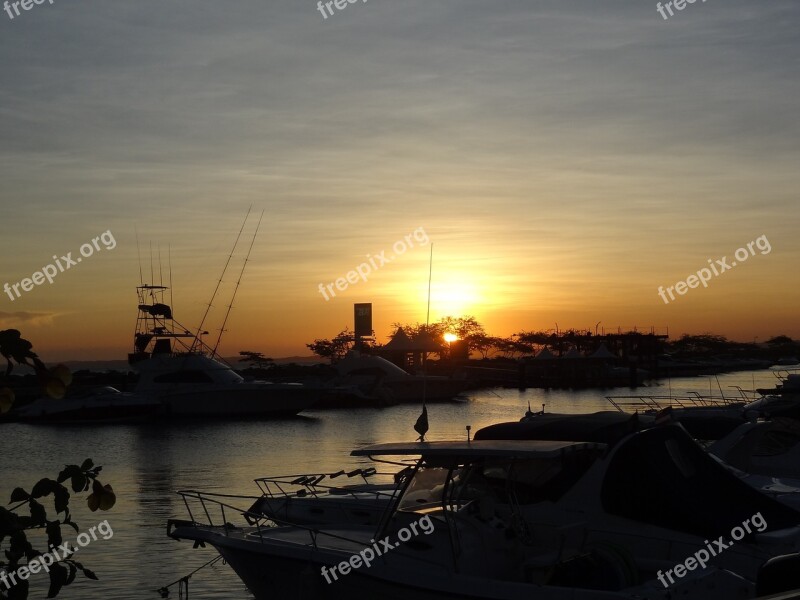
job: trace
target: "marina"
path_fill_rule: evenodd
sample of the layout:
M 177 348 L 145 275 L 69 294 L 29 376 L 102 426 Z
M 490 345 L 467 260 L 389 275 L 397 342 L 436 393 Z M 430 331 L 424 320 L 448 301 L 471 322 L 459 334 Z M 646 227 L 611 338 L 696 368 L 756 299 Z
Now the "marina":
M 8 0 L 0 29 L 0 340 L 0 600 L 800 600 L 800 288 L 797 284 L 800 123 L 797 116 L 800 11 L 795 0 L 664 3 L 564 1 L 448 2 L 378 0 L 85 3 Z
M 125 600 L 157 598 L 157 589 L 182 577 L 216 556 L 212 547 L 194 550 L 189 542 L 179 543 L 165 536 L 168 519 L 187 519 L 186 507 L 176 491 L 193 489 L 211 493 L 260 497 L 262 490 L 255 480 L 282 473 L 333 473 L 373 467 L 364 457 L 347 457 L 354 448 L 405 440 L 412 442 L 417 435 L 412 428 L 420 409 L 415 405 L 398 405 L 384 408 L 309 410 L 296 417 L 274 420 L 228 420 L 220 422 L 83 426 L 8 424 L 2 426 L 3 443 L 30 457 L 26 463 L 5 470 L 4 482 L 26 483 L 32 473 L 45 473 L 53 468 L 51 453 L 36 450 L 63 446 L 63 439 L 70 439 L 69 447 L 58 450 L 63 462 L 79 461 L 90 455 L 103 464 L 107 479 L 114 484 L 119 504 L 106 515 L 115 532 L 114 539 L 85 548 L 84 561 L 94 564 L 100 581 L 77 581 L 74 593 L 91 593 L 93 597 L 111 596 Z M 474 431 L 495 423 L 519 420 L 529 406 L 544 406 L 546 413 L 584 414 L 610 410 L 605 390 L 519 390 L 499 388 L 467 393 L 467 402 L 429 406 L 430 430 L 425 440 L 467 440 L 466 424 Z M 191 598 L 251 598 L 242 583 L 229 566 L 218 563 L 191 576 L 190 582 Z M 719 375 L 723 389 L 733 386 L 769 385 L 775 376 L 768 370 Z M 702 378 L 681 378 L 668 382 L 676 395 L 684 395 L 708 385 Z M 330 481 L 336 485 L 365 483 L 359 475 L 347 479 L 346 474 Z M 370 482 L 392 485 L 391 476 L 368 477 Z M 686 509 L 691 509 L 692 499 L 686 499 Z M 90 522 L 93 517 L 87 513 L 82 520 Z M 0 493 L 8 495 L 11 489 L 0 489 Z

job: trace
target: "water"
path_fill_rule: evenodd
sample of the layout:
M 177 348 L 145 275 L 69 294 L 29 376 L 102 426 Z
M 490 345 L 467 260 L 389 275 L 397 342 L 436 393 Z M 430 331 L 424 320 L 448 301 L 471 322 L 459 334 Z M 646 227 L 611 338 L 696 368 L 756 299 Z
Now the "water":
M 166 520 L 187 517 L 178 489 L 194 489 L 236 494 L 257 494 L 253 479 L 259 476 L 309 472 L 331 472 L 364 464 L 363 460 L 348 456 L 353 447 L 374 443 L 414 440 L 413 426 L 420 412 L 419 406 L 399 406 L 386 409 L 309 411 L 294 419 L 213 423 L 196 422 L 184 425 L 125 425 L 94 427 L 60 427 L 11 424 L 0 427 L 0 500 L 5 500 L 16 485 L 29 489 L 40 477 L 55 477 L 65 463 L 81 463 L 87 456 L 103 466 L 100 481 L 113 485 L 118 501 L 110 512 L 90 513 L 83 498 L 73 498 L 72 512 L 83 531 L 107 518 L 114 536 L 107 540 L 99 538 L 80 550 L 76 558 L 99 575 L 100 582 L 81 579 L 62 591 L 60 598 L 135 600 L 160 598 L 157 589 L 186 575 L 217 554 L 212 548 L 193 550 L 190 542 L 176 542 L 166 537 Z M 470 393 L 465 403 L 429 406 L 429 440 L 465 439 L 465 425 L 470 424 L 473 432 L 492 423 L 520 419 L 530 401 L 533 411 L 545 404 L 547 412 L 581 413 L 612 409 L 604 396 L 633 394 L 627 387 L 610 390 L 486 390 Z M 252 598 L 231 569 L 221 563 L 198 572 L 190 580 L 191 598 L 237 600 Z M 734 385 L 747 389 L 772 386 L 777 382 L 770 370 L 719 375 L 719 383 L 726 396 L 735 394 Z M 693 391 L 708 394 L 709 378 L 681 378 L 670 381 L 673 395 Z M 48 579 L 39 574 L 32 576 L 31 599 L 45 598 Z M 656 388 L 639 388 L 636 393 L 668 394 L 667 382 Z M 716 380 L 711 378 L 715 395 L 720 395 Z M 172 588 L 171 597 L 178 598 L 177 586 Z M 64 540 L 75 541 L 67 529 Z

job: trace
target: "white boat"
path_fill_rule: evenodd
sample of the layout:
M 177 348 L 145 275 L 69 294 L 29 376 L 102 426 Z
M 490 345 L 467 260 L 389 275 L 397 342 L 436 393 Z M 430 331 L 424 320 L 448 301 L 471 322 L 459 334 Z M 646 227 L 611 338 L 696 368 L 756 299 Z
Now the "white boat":
M 786 371 L 781 372 L 775 372 L 780 382 L 773 388 L 759 388 L 757 392 L 767 395 L 800 395 L 800 373 L 790 373 Z
M 139 303 L 133 353 L 129 354 L 129 364 L 140 375 L 134 391 L 158 400 L 162 406 L 160 414 L 164 416 L 210 417 L 291 416 L 314 405 L 319 398 L 319 388 L 300 383 L 276 383 L 264 381 L 246 381 L 228 365 L 221 361 L 214 351 L 201 341 L 201 332 L 192 333 L 174 320 L 171 307 L 164 302 L 165 286 L 143 285 L 137 287 Z
M 800 479 L 800 421 L 792 418 L 775 418 L 770 420 L 759 420 L 742 424 L 728 435 L 709 446 L 708 451 L 732 466 L 749 474 L 773 477 L 784 477 Z
M 443 402 L 452 401 L 466 386 L 466 378 L 461 378 L 409 373 L 383 357 L 363 354 L 357 351 L 352 351 L 335 365 L 338 375 L 328 393 L 328 405 L 350 405 L 385 406 L 406 403 L 419 403 L 424 399 L 428 402 Z
M 348 472 L 342 470 L 336 473 L 324 474 L 315 473 L 298 475 L 264 477 L 255 480 L 263 495 L 256 500 L 248 510 L 248 515 L 258 514 L 278 523 L 313 525 L 345 523 L 377 526 L 390 503 L 397 497 L 402 480 L 408 469 L 392 474 L 389 482 L 378 483 L 373 481 L 377 473 L 375 468 L 359 469 Z M 355 484 L 342 484 L 358 476 L 362 482 Z
M 352 454 L 367 457 L 421 456 L 378 527 L 347 522 L 329 522 L 318 526 L 288 525 L 249 513 L 251 525 L 240 527 L 229 522 L 241 510 L 232 505 L 236 497 L 181 491 L 190 513 L 190 521 L 169 521 L 168 536 L 214 545 L 257 598 L 343 599 L 385 599 L 518 600 L 595 600 L 650 599 L 723 600 L 745 598 L 792 589 L 797 584 L 793 574 L 800 565 L 800 513 L 750 488 L 712 459 L 677 425 L 633 433 L 611 448 L 597 443 L 506 440 L 384 444 L 358 449 Z M 659 578 L 718 538 L 733 535 L 738 541 L 714 556 L 714 560 L 666 585 Z M 756 513 L 762 521 L 743 538 L 731 533 Z M 384 542 L 394 546 L 364 564 L 369 549 L 387 548 Z M 408 533 L 426 520 L 431 526 L 424 535 Z M 332 580 L 329 575 L 338 567 L 340 576 Z
M 161 403 L 147 396 L 131 393 L 124 393 L 110 386 L 102 386 L 78 391 L 60 399 L 48 398 L 40 398 L 15 410 L 13 415 L 15 419 L 28 422 L 59 423 L 67 424 L 128 422 L 144 420 L 154 417 L 161 407 Z

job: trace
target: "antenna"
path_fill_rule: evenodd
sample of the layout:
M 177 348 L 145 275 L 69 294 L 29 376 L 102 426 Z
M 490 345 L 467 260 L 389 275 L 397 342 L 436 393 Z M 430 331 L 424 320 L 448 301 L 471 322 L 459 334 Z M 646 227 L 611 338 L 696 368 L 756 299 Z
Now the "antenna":
M 172 288 L 173 284 L 172 279 L 171 256 L 171 244 L 168 244 L 168 258 L 169 280 L 170 306 L 174 315 L 175 313 L 174 309 L 173 294 L 173 290 Z
M 150 258 L 150 263 L 151 277 L 150 281 L 152 286 L 154 284 L 153 265 L 152 241 L 149 242 Z
M 160 242 L 159 241 L 158 247 L 158 251 L 159 273 L 159 285 L 163 287 L 163 274 L 161 256 L 160 246 Z
M 139 268 L 140 278 L 140 285 L 143 286 L 144 284 L 143 280 L 142 265 L 141 260 L 140 247 L 138 235 L 138 229 L 139 228 L 135 227 L 135 233 L 137 249 L 137 255 Z
M 422 413 L 413 427 L 420 435 L 419 441 L 424 442 L 425 435 L 429 428 L 426 400 L 427 384 L 427 352 L 423 348 L 423 368 Z M 433 246 L 431 243 L 431 248 L 429 270 L 428 292 L 426 322 L 425 332 L 426 338 L 429 334 L 430 303 L 431 295 L 432 266 Z
M 239 277 L 236 283 L 232 297 L 227 309 L 226 313 L 219 331 L 219 335 L 212 352 L 212 358 L 216 353 L 219 345 L 229 316 L 232 309 L 233 302 L 237 293 L 250 255 L 263 217 L 264 211 L 262 210 L 261 216 L 260 216 L 247 253 L 241 269 Z
M 426 326 L 426 334 L 429 323 L 430 313 L 431 289 L 432 269 L 433 243 L 431 243 L 431 247 L 429 265 L 429 270 L 428 293 L 427 303 Z
M 205 321 L 222 282 L 222 278 L 226 271 L 237 246 L 243 230 L 252 208 L 252 204 L 248 210 L 241 228 L 240 229 L 230 254 L 229 255 L 211 298 L 208 304 L 200 324 L 197 329 L 196 335 L 190 348 L 190 352 L 194 350 L 196 344 L 198 343 Z

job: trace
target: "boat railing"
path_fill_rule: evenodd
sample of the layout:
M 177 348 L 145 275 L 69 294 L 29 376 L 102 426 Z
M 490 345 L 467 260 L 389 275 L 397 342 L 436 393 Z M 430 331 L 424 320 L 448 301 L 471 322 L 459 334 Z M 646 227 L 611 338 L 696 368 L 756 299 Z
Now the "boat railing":
M 261 496 L 250 496 L 203 492 L 192 490 L 180 490 L 176 492 L 181 496 L 190 518 L 190 523 L 180 523 L 196 526 L 222 527 L 227 534 L 231 531 L 242 529 L 228 521 L 228 516 L 238 515 L 244 518 L 250 526 L 259 530 L 263 527 L 273 527 L 277 525 L 275 521 L 261 513 L 253 512 L 249 509 L 243 509 L 228 502 L 233 501 L 248 501 L 253 502 L 261 499 Z M 216 523 L 212 513 L 218 517 Z M 169 528 L 174 522 L 170 521 Z
M 334 473 L 312 473 L 262 477 L 254 480 L 261 491 L 263 497 L 274 499 L 298 497 L 316 497 L 321 495 L 334 494 L 356 498 L 367 493 L 390 498 L 396 494 L 399 482 L 397 473 L 379 472 L 374 468 L 359 469 L 349 471 L 340 470 Z M 355 479 L 360 483 L 343 485 L 348 479 Z M 380 479 L 384 484 L 375 482 Z
M 335 533 L 330 530 L 286 521 L 242 508 L 231 503 L 235 501 L 250 501 L 260 499 L 253 496 L 224 494 L 191 490 L 180 490 L 176 492 L 182 497 L 191 521 L 175 519 L 168 520 L 167 535 L 176 539 L 181 538 L 173 532 L 175 528 L 183 527 L 206 528 L 211 527 L 223 531 L 226 537 L 240 537 L 257 538 L 262 545 L 269 541 L 268 532 L 281 527 L 289 527 L 297 531 L 305 531 L 308 535 L 309 545 L 318 551 L 320 538 L 339 540 L 355 546 L 353 550 L 369 547 L 363 538 L 350 537 Z M 427 557 L 406 553 L 403 557 L 429 565 Z M 234 515 L 245 518 L 248 526 L 237 526 L 229 521 Z M 377 540 L 378 531 L 374 531 L 373 536 Z
M 606 396 L 607 401 L 620 412 L 627 413 L 632 411 L 641 412 L 657 412 L 669 407 L 674 408 L 731 408 L 742 404 L 743 400 L 737 398 L 710 396 L 702 395 L 696 392 L 691 392 L 683 396 L 636 395 L 614 396 Z M 745 397 L 743 401 L 750 401 Z
M 210 527 L 222 529 L 226 537 L 245 534 L 247 528 L 252 529 L 248 533 L 250 537 L 257 537 L 261 544 L 265 543 L 265 535 L 269 530 L 284 526 L 308 532 L 310 544 L 317 550 L 319 535 L 352 543 L 363 545 L 363 540 L 354 539 L 305 525 L 284 521 L 272 516 L 268 517 L 261 513 L 257 513 L 231 504 L 232 501 L 251 501 L 261 499 L 253 496 L 224 494 L 181 489 L 177 493 L 182 497 L 190 518 L 189 522 L 169 519 L 167 535 L 175 537 L 172 532 L 174 527 L 184 526 L 199 527 Z M 243 517 L 248 525 L 237 526 L 228 520 L 235 516 Z

